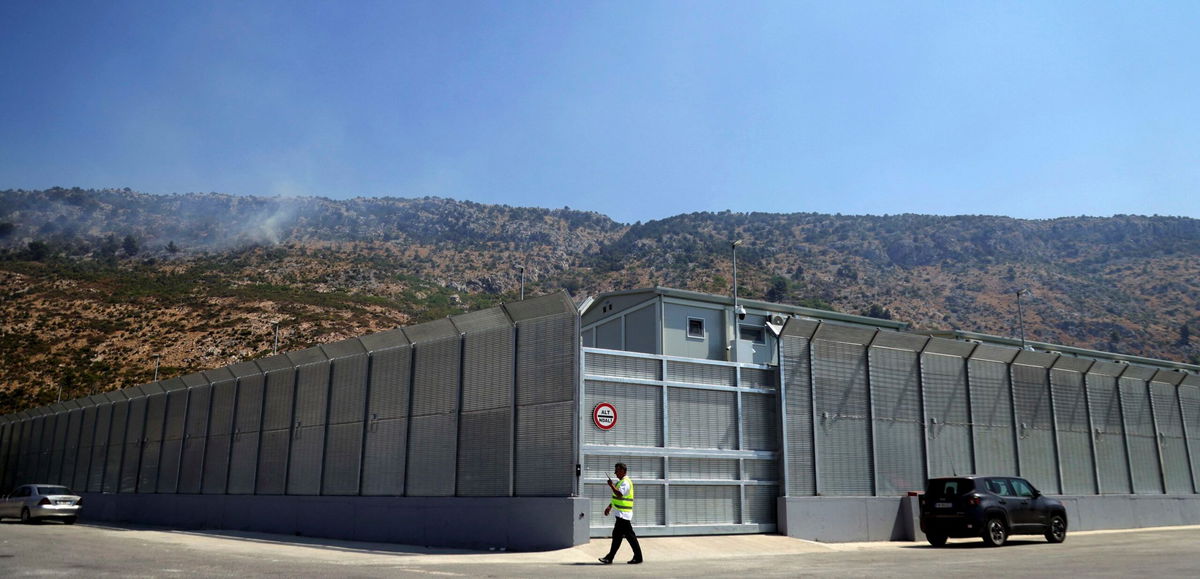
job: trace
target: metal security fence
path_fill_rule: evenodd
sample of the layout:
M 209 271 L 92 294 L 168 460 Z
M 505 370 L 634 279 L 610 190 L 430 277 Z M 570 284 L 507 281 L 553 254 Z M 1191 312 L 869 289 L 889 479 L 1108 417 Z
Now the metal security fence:
M 178 494 L 330 495 L 520 497 L 543 496 L 567 497 L 576 492 L 578 340 L 578 314 L 568 296 L 560 293 L 428 323 L 284 354 L 0 417 L 0 483 L 5 489 L 28 482 L 64 484 L 83 492 Z
M 605 482 L 616 462 L 626 463 L 635 482 L 636 502 L 634 522 L 640 534 L 657 535 L 720 532 L 770 532 L 776 529 L 776 501 L 779 496 L 779 404 L 776 371 L 771 367 L 590 348 L 583 348 L 583 393 L 580 403 L 581 455 L 584 495 L 592 499 L 592 535 L 601 536 L 611 532 L 611 522 L 602 515 L 611 495 Z M 611 405 L 616 411 L 616 422 L 607 431 L 594 424 L 592 410 L 602 403 Z
M 1196 494 L 1200 454 L 1200 377 L 1182 372 L 1047 353 L 793 318 L 783 328 L 780 344 L 784 485 L 787 496 L 880 496 L 921 490 L 927 477 L 974 473 L 1020 474 L 1048 493 L 1075 495 L 1110 494 Z

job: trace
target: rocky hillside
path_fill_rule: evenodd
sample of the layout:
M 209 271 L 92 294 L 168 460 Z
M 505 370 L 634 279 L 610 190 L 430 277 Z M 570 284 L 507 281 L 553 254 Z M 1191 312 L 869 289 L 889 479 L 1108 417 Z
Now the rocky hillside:
M 151 381 L 158 355 L 160 378 L 219 366 L 271 353 L 276 322 L 284 351 L 515 300 L 523 273 L 530 294 L 565 288 L 578 297 L 607 290 L 660 285 L 718 293 L 730 291 L 730 240 L 739 238 L 739 292 L 744 296 L 900 319 L 927 330 L 952 328 L 1009 336 L 1017 334 L 1014 291 L 1024 287 L 1026 334 L 1031 339 L 1182 361 L 1200 362 L 1194 332 L 1200 325 L 1200 220 L 1128 216 L 1027 221 L 999 217 L 863 216 L 697 213 L 629 226 L 590 212 L 497 206 L 440 199 L 290 199 L 201 194 L 158 196 L 119 190 L 0 191 L 0 412 L 70 397 Z

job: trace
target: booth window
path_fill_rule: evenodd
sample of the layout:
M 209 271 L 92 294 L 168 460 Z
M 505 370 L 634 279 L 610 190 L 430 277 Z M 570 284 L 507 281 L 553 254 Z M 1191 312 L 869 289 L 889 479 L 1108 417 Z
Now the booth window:
M 703 339 L 705 336 L 704 321 L 702 318 L 695 318 L 689 317 L 687 320 L 687 337 L 692 338 Z
M 761 326 L 739 325 L 739 337 L 741 340 L 750 341 L 757 344 L 765 344 L 765 329 Z

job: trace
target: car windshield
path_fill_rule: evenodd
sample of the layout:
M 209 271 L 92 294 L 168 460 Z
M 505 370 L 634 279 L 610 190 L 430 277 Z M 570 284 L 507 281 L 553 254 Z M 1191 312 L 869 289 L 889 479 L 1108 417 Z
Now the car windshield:
M 934 479 L 929 481 L 929 485 L 927 491 L 927 495 L 935 497 L 956 497 L 965 494 L 974 490 L 974 482 L 970 479 L 952 478 L 954 479 Z
M 74 494 L 70 489 L 64 486 L 38 486 L 37 489 L 38 494 L 43 496 L 50 495 L 70 495 Z

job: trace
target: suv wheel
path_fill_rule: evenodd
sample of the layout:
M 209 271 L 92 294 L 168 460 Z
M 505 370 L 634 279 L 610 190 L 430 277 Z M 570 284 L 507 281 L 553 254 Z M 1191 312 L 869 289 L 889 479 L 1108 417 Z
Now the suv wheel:
M 947 542 L 947 537 L 939 535 L 930 535 L 926 535 L 927 540 L 931 546 L 936 547 L 940 547 L 944 546 Z
M 1065 519 L 1060 515 L 1053 515 L 1050 520 L 1045 533 L 1046 540 L 1051 543 L 1062 543 L 1065 539 L 1067 528 Z
M 1004 545 L 1008 537 L 1008 530 L 1002 518 L 998 517 L 990 517 L 984 525 L 983 539 L 986 545 L 996 547 Z

